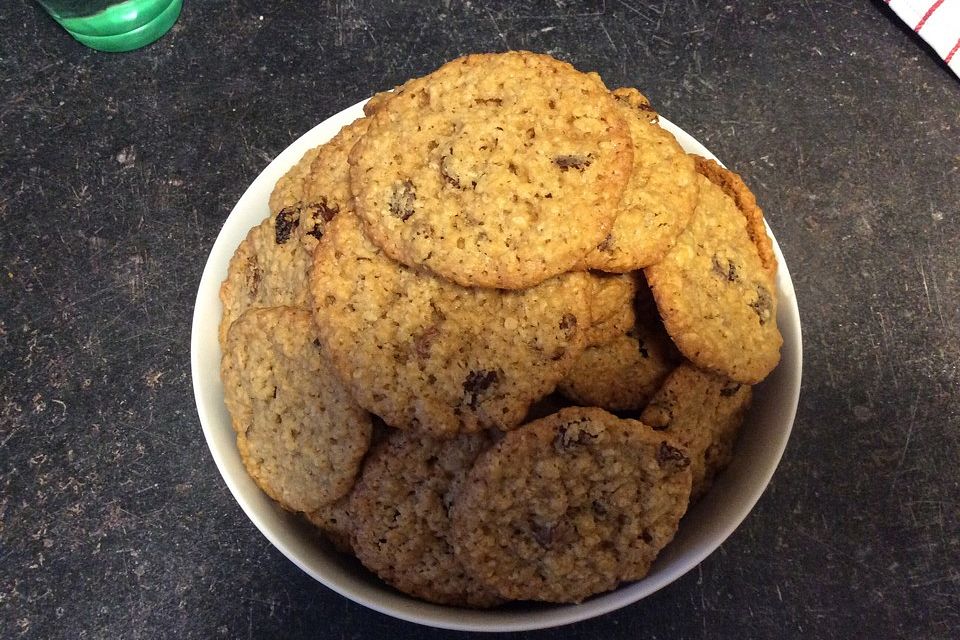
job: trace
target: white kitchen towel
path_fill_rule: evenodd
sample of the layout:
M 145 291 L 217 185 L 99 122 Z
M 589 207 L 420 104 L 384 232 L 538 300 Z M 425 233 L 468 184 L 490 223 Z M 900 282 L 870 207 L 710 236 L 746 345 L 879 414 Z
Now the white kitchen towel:
M 960 0 L 885 0 L 890 8 L 911 28 L 930 45 L 956 75 L 960 78 L 960 14 Z

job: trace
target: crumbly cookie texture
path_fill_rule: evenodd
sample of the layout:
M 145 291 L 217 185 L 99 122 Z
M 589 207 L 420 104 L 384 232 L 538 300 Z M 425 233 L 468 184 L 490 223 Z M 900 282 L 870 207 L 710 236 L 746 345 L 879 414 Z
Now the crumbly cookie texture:
M 662 261 L 644 270 L 667 331 L 684 356 L 697 366 L 743 383 L 754 384 L 765 378 L 779 362 L 782 339 L 776 323 L 777 303 L 775 282 L 748 230 L 748 217 L 722 189 L 701 175 L 699 202 L 691 222 Z M 759 215 L 758 209 L 749 215 Z
M 716 476 L 732 461 L 735 442 L 752 397 L 752 389 L 749 385 L 733 382 L 720 376 L 700 370 L 687 363 L 680 366 L 671 373 L 640 416 L 643 422 L 674 437 L 688 452 L 693 480 L 691 503 L 706 494 Z
M 353 522 L 352 546 L 361 562 L 387 582 L 406 593 L 435 603 L 488 608 L 502 601 L 497 595 L 467 575 L 453 551 L 449 538 L 450 525 L 448 511 L 463 480 L 478 455 L 492 443 L 487 433 L 467 434 L 444 440 L 413 432 L 395 432 L 371 454 L 356 488 L 351 495 L 348 509 Z
M 588 347 L 577 359 L 572 369 L 558 385 L 558 390 L 575 402 L 583 405 L 596 406 L 613 411 L 642 410 L 680 360 L 678 352 L 663 327 L 646 284 L 639 277 L 634 280 L 637 288 L 637 300 L 631 300 L 631 308 L 636 308 L 634 325 L 617 337 L 602 344 Z
M 661 549 L 672 539 L 688 502 L 691 479 L 688 457 L 672 438 L 637 421 L 620 419 L 598 408 L 569 408 L 508 433 L 499 443 L 478 458 L 452 508 L 454 548 L 462 563 L 475 578 L 507 598 L 577 603 L 592 595 L 613 589 L 622 581 L 642 578 Z
M 448 63 L 426 77 L 409 81 L 373 113 L 368 131 L 350 154 L 352 186 L 357 208 L 371 239 L 391 257 L 408 265 L 423 266 L 464 286 L 526 288 L 570 269 L 608 234 L 633 166 L 632 144 L 625 120 L 597 75 L 582 73 L 548 56 L 526 52 L 469 55 Z
M 345 127 L 329 142 L 308 151 L 294 167 L 278 181 L 270 197 L 270 215 L 251 231 L 237 249 L 228 266 L 228 274 L 221 286 L 220 297 L 223 309 L 219 331 L 220 345 L 224 346 L 230 325 L 248 308 L 287 306 L 307 309 L 311 307 L 309 295 L 308 276 L 313 252 L 326 224 L 342 209 L 349 207 L 350 201 L 348 154 L 353 145 L 366 129 L 368 120 L 360 119 Z
M 519 425 L 531 403 L 550 393 L 583 348 L 583 327 L 588 317 L 586 302 L 589 282 L 585 273 L 566 273 L 527 290 L 513 291 L 461 287 L 424 271 L 418 271 L 391 260 L 366 238 L 356 217 L 341 214 L 331 223 L 316 252 L 312 280 L 316 322 L 336 370 L 357 401 L 396 428 L 419 430 L 442 436 L 494 427 L 505 431 Z
M 309 311 L 282 307 L 250 309 L 236 321 L 229 331 L 221 368 L 226 403 L 237 435 L 237 446 L 249 474 L 267 494 L 289 510 L 310 512 L 343 496 L 351 487 L 361 461 L 370 444 L 371 417 L 351 399 L 327 364 Z
M 635 89 L 621 88 L 613 92 L 619 109 L 628 123 L 633 145 L 633 170 L 609 234 L 581 262 L 582 267 L 618 272 L 632 271 L 660 261 L 689 222 L 697 203 L 698 183 L 693 159 L 685 153 L 673 136 L 656 123 L 657 115 L 646 98 Z

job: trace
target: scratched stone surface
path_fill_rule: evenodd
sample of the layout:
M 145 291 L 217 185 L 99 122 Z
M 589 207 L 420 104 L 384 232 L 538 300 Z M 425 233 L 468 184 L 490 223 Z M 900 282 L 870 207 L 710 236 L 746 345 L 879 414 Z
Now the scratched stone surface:
M 269 544 L 242 513 L 212 464 L 194 408 L 189 368 L 190 323 L 195 292 L 208 251 L 234 202 L 263 167 L 299 135 L 334 112 L 464 52 L 521 48 L 543 51 L 601 73 L 611 86 L 638 85 L 665 115 L 705 143 L 753 186 L 792 269 L 804 326 L 804 384 L 794 435 L 772 483 L 753 512 L 721 549 L 677 582 L 634 606 L 565 629 L 567 637 L 949 638 L 960 624 L 960 81 L 878 2 L 741 2 L 608 0 L 604 3 L 544 2 L 265 2 L 188 1 L 173 33 L 142 51 L 119 55 L 98 54 L 71 41 L 34 3 L 6 3 L 0 27 L 0 637 L 7 638 L 439 638 L 454 635 L 395 621 L 344 599 L 310 579 Z

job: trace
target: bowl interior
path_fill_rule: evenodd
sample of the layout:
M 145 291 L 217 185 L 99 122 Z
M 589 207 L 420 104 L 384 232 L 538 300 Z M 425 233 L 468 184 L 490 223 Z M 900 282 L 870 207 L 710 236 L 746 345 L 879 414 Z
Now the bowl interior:
M 787 265 L 772 233 L 773 245 L 779 264 L 777 283 L 779 298 L 778 321 L 784 340 L 780 365 L 757 389 L 739 439 L 734 460 L 707 495 L 685 515 L 675 539 L 661 554 L 645 579 L 576 605 L 512 605 L 492 611 L 479 611 L 428 604 L 396 592 L 364 570 L 356 560 L 337 553 L 318 538 L 309 525 L 275 505 L 248 476 L 241 462 L 223 395 L 219 371 L 221 353 L 216 339 L 221 310 L 218 294 L 231 255 L 249 230 L 268 214 L 268 198 L 275 182 L 309 149 L 330 139 L 341 127 L 362 115 L 362 102 L 336 114 L 302 136 L 271 162 L 243 194 L 224 224 L 207 261 L 198 291 L 192 327 L 191 363 L 196 403 L 207 444 L 226 484 L 248 517 L 276 548 L 309 575 L 345 597 L 383 613 L 414 622 L 449 629 L 484 631 L 509 631 L 551 627 L 594 617 L 637 601 L 682 576 L 714 551 L 746 517 L 768 484 L 787 443 L 798 404 L 802 363 L 801 335 L 797 301 Z M 703 145 L 661 116 L 661 125 L 675 136 L 686 151 L 715 158 Z

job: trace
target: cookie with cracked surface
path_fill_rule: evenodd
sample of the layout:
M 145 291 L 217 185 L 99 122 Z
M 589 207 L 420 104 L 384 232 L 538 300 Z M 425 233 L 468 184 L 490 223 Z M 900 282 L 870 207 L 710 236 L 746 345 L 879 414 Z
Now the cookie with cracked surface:
M 558 385 L 558 390 L 573 401 L 583 405 L 596 406 L 613 411 L 641 410 L 680 361 L 679 354 L 664 329 L 645 283 L 638 281 L 637 301 L 630 306 L 636 308 L 635 323 L 629 330 L 603 344 L 586 348 L 577 359 L 572 369 Z
M 734 446 L 741 426 L 752 399 L 752 389 L 750 385 L 733 382 L 716 374 L 702 371 L 685 362 L 672 372 L 644 410 L 641 416 L 643 422 L 674 437 L 686 450 L 690 459 L 693 482 L 690 502 L 695 502 L 709 489 L 718 473 L 725 469 L 732 459 Z
M 264 492 L 291 511 L 311 512 L 345 495 L 352 485 L 362 459 L 369 446 L 371 434 L 371 417 L 354 402 L 325 361 L 310 311 L 281 307 L 248 310 L 230 328 L 221 365 L 225 399 L 237 437 L 237 445 L 247 471 Z
M 391 257 L 407 265 L 422 266 L 463 286 L 526 288 L 570 269 L 606 236 L 632 168 L 632 145 L 625 120 L 598 76 L 583 73 L 548 56 L 526 52 L 469 55 L 448 63 L 433 73 L 406 83 L 372 115 L 368 131 L 350 154 L 352 187 L 357 210 L 371 239 Z
M 674 137 L 656 123 L 657 115 L 646 98 L 635 89 L 621 88 L 613 92 L 619 108 L 628 123 L 633 144 L 633 170 L 611 230 L 599 245 L 582 260 L 581 266 L 615 272 L 632 271 L 660 261 L 689 222 L 697 203 L 698 184 L 693 159 L 685 153 Z
M 435 603 L 476 607 L 490 607 L 502 601 L 497 595 L 471 578 L 456 558 L 449 540 L 449 508 L 464 478 L 478 455 L 493 442 L 486 433 L 464 434 L 452 439 L 439 439 L 423 434 L 408 432 L 395 432 L 373 451 L 350 498 L 348 510 L 353 523 L 352 545 L 356 555 L 364 565 L 387 582 L 403 592 Z
M 310 307 L 308 271 L 312 261 L 312 253 L 325 226 L 340 210 L 350 207 L 349 171 L 347 157 L 352 146 L 366 130 L 368 120 L 360 119 L 344 127 L 328 142 L 308 151 L 294 167 L 278 181 L 270 197 L 270 215 L 249 233 L 237 249 L 229 264 L 227 277 L 221 285 L 220 294 L 223 310 L 219 331 L 220 345 L 224 347 L 229 326 L 247 309 L 276 306 Z
M 684 356 L 695 365 L 742 383 L 753 384 L 765 378 L 779 362 L 782 339 L 776 323 L 777 302 L 775 279 L 761 257 L 763 252 L 748 233 L 748 217 L 722 188 L 700 175 L 700 194 L 697 208 L 691 221 L 662 261 L 644 270 L 668 334 Z
M 520 423 L 530 405 L 553 390 L 582 349 L 589 281 L 585 273 L 566 273 L 527 290 L 513 291 L 462 287 L 428 272 L 409 268 L 388 258 L 365 235 L 357 217 L 340 214 L 330 225 L 316 252 L 311 282 L 317 323 L 333 365 L 358 402 L 396 428 L 422 430 L 441 436 L 490 428 L 511 429 Z
M 688 459 L 672 438 L 637 421 L 620 419 L 598 408 L 569 408 L 511 432 L 478 458 L 451 510 L 453 541 L 457 556 L 474 577 L 506 598 L 555 602 L 579 602 L 588 597 L 614 588 L 622 581 L 642 579 L 660 550 L 672 539 L 688 503 L 691 481 Z

